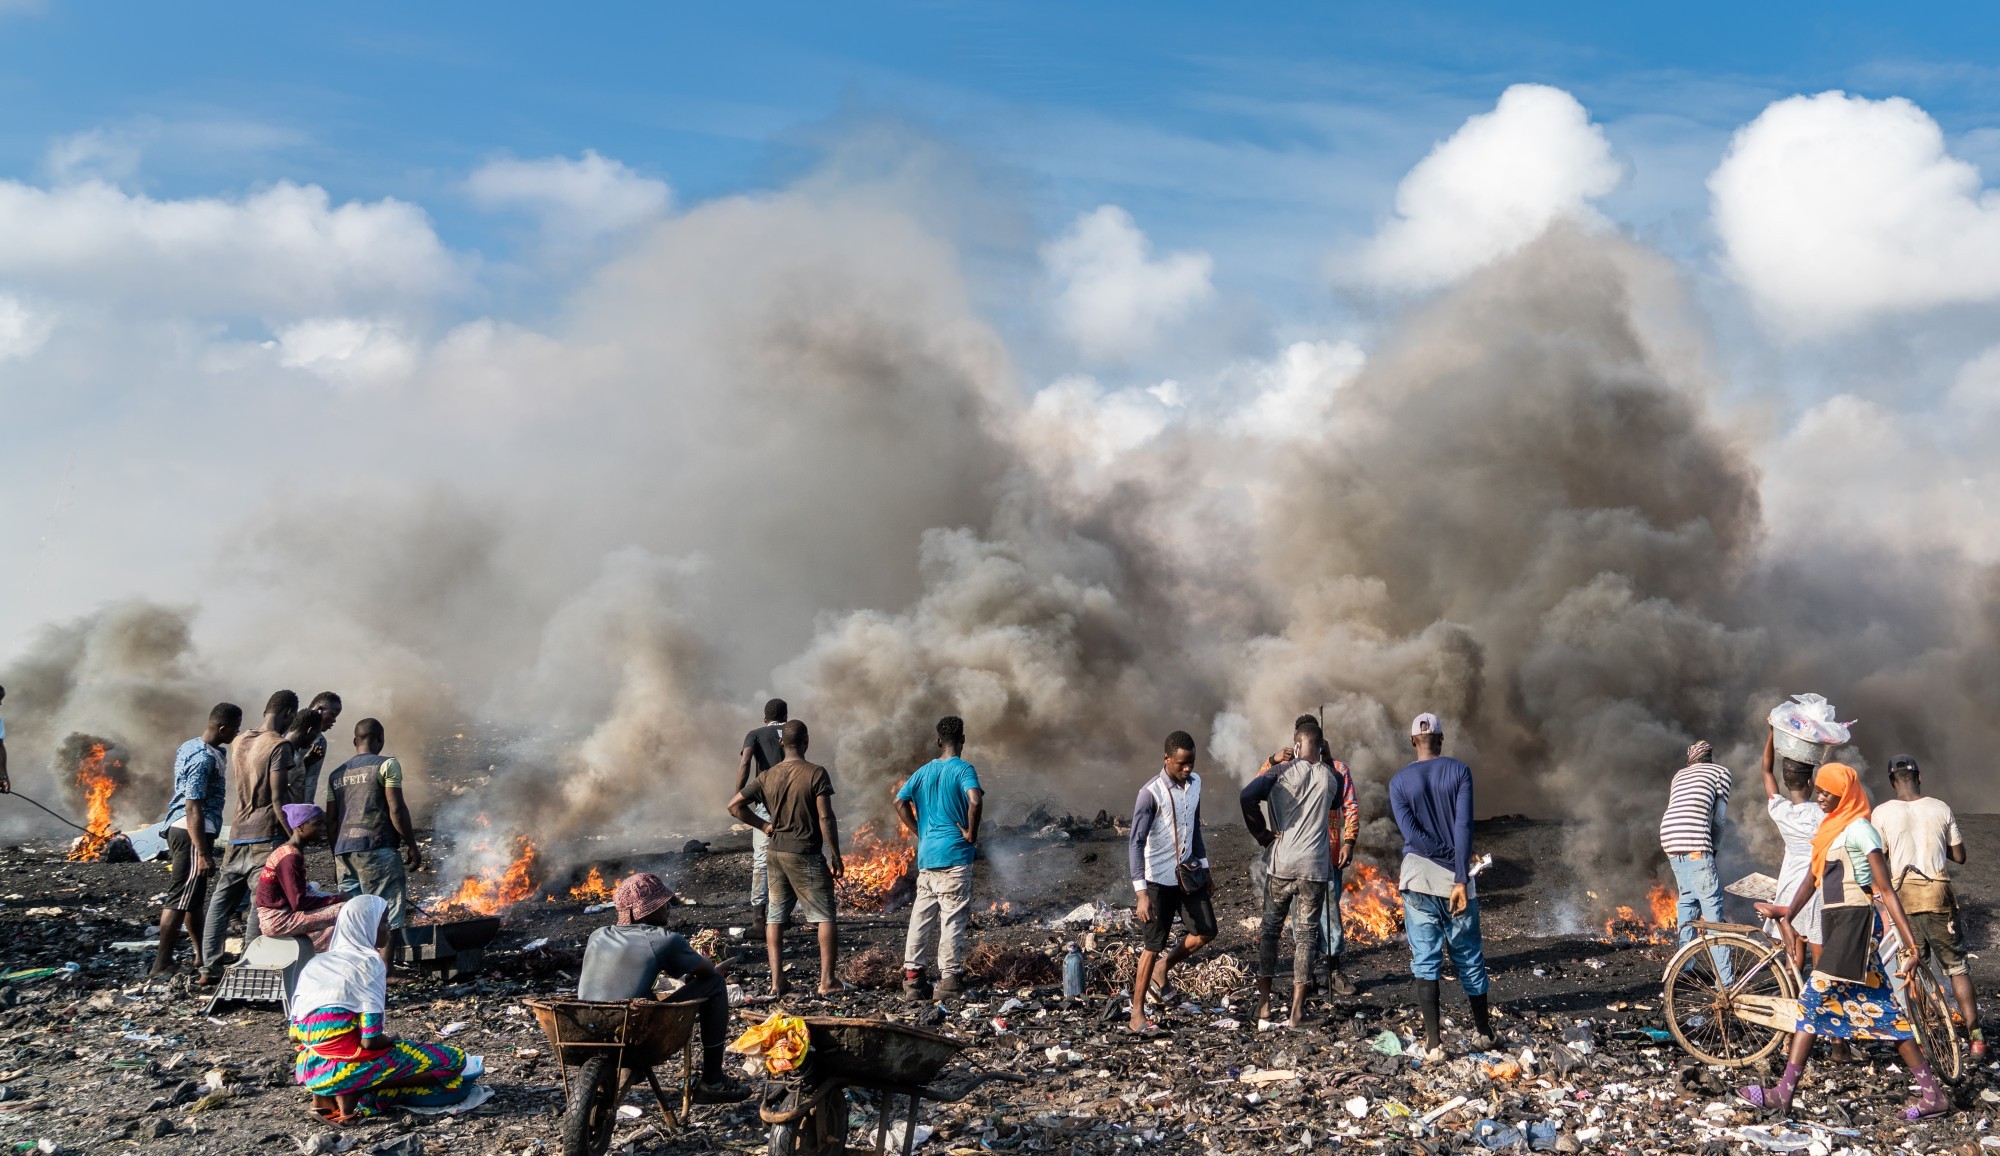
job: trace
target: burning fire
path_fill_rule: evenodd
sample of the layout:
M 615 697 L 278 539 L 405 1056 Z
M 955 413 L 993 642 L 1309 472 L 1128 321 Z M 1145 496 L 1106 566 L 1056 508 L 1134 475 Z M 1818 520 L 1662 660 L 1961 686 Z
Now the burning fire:
M 985 913 L 988 919 L 1003 922 L 1013 917 L 1015 908 L 1011 901 L 1003 899 L 991 903 Z
M 1639 945 L 1672 943 L 1677 939 L 1678 916 L 1678 896 L 1660 883 L 1655 881 L 1648 895 L 1649 918 L 1641 916 L 1630 906 L 1620 905 L 1616 907 L 1613 917 L 1606 922 L 1603 939 L 1608 943 Z
M 1391 879 L 1377 868 L 1364 864 L 1354 864 L 1346 872 L 1342 898 L 1342 927 L 1348 942 L 1356 947 L 1384 943 L 1402 932 L 1402 907 L 1399 889 Z
M 875 834 L 874 823 L 862 824 L 849 841 L 849 851 L 844 857 L 845 875 L 834 883 L 840 908 L 860 912 L 880 912 L 888 909 L 897 897 L 898 888 L 913 874 L 916 850 L 908 832 L 898 826 L 895 842 L 885 841 Z
M 117 783 L 105 770 L 107 747 L 102 743 L 92 743 L 78 765 L 76 775 L 77 786 L 84 794 L 88 831 L 74 842 L 66 858 L 72 861 L 95 861 L 101 858 L 107 845 L 116 833 L 111 820 L 110 799 Z
M 599 868 L 593 865 L 583 881 L 569 890 L 571 898 L 586 904 L 594 904 L 610 902 L 613 896 L 613 887 L 606 882 Z
M 470 873 L 454 894 L 428 906 L 429 910 L 455 909 L 482 916 L 496 915 L 511 906 L 533 896 L 537 889 L 538 852 L 533 843 L 523 836 L 516 836 L 514 858 L 500 873 Z M 474 848 L 475 852 L 485 849 L 483 844 Z

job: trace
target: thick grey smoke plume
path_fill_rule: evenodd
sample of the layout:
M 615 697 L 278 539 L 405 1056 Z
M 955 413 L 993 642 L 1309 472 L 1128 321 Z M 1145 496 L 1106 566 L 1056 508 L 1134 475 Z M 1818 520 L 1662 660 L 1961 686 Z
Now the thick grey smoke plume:
M 1381 785 L 1407 758 L 1407 719 L 1432 709 L 1479 773 L 1483 808 L 1582 818 L 1579 866 L 1640 876 L 1667 778 L 1692 738 L 1711 738 L 1749 784 L 1762 714 L 1787 691 L 1821 690 L 1875 735 L 1938 750 L 1936 785 L 1971 810 L 1999 802 L 1983 779 L 1949 772 L 1993 736 L 1977 705 L 2000 623 L 1993 579 L 1937 558 L 1891 558 L 1869 569 L 1771 552 L 1760 512 L 1757 447 L 1716 397 L 1699 339 L 1665 263 L 1619 237 L 1562 227 L 1395 323 L 1352 381 L 1322 384 L 1283 437 L 1247 432 L 1243 398 L 1211 391 L 1135 425 L 1130 405 L 1077 390 L 1029 398 L 1001 342 L 972 306 L 952 248 L 893 205 L 858 193 L 718 201 L 661 225 L 540 334 L 487 325 L 454 332 L 395 397 L 352 392 L 328 402 L 344 465 L 234 533 L 199 621 L 210 679 L 189 656 L 185 616 L 130 606 L 60 631 L 6 676 L 13 734 L 102 732 L 157 769 L 225 687 L 253 713 L 271 687 L 340 689 L 350 714 L 387 720 L 392 750 L 418 761 L 463 733 L 485 737 L 492 774 L 436 810 L 444 826 L 526 832 L 547 846 L 715 829 L 733 783 L 737 741 L 772 692 L 808 721 L 852 821 L 885 815 L 888 787 L 929 755 L 936 716 L 961 714 L 990 790 L 1123 810 L 1171 729 L 1194 731 L 1213 782 L 1232 783 L 1285 741 L 1294 715 L 1325 705 L 1331 738 L 1362 777 L 1374 851 L 1390 852 Z M 165 621 L 129 645 L 119 616 Z

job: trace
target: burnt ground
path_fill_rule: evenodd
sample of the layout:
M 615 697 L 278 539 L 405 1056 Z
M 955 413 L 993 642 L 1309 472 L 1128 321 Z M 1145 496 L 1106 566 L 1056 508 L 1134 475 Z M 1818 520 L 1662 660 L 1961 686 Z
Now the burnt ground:
M 1561 1151 L 1706 1152 L 1772 1150 L 1977 1151 L 1999 1093 L 1994 1070 L 1975 1072 L 1958 1094 L 1961 1110 L 1942 1120 L 1905 1126 L 1896 1110 L 1907 1093 L 1886 1051 L 1857 1066 L 1815 1066 L 1795 1120 L 1820 1131 L 1768 1134 L 1727 1096 L 1728 1080 L 1646 1033 L 1660 1027 L 1661 968 L 1671 948 L 1603 943 L 1574 909 L 1584 885 L 1563 863 L 1561 826 L 1517 819 L 1481 823 L 1479 847 L 1497 858 L 1481 898 L 1498 1022 L 1507 1052 L 1533 1060 L 1518 1078 L 1488 1075 L 1489 1058 L 1465 1057 L 1463 998 L 1447 985 L 1448 1062 L 1424 1066 L 1370 1049 L 1379 1033 L 1417 1030 L 1405 950 L 1398 941 L 1349 952 L 1360 995 L 1326 1005 L 1330 1026 L 1304 1033 L 1258 1032 L 1244 988 L 1218 965 L 1199 1007 L 1169 1015 L 1170 1038 L 1138 1043 L 1116 1031 L 1123 1012 L 1107 978 L 1136 936 L 1113 911 L 1090 930 L 1091 997 L 1067 1002 L 1056 983 L 978 990 L 939 1009 L 876 990 L 794 1001 L 803 1014 L 884 1014 L 931 1024 L 971 1041 L 959 1064 L 1022 1072 L 1027 1084 L 989 1084 L 960 1103 L 927 1109 L 936 1134 L 918 1151 L 1223 1151 L 1357 1149 L 1391 1152 L 1485 1151 L 1529 1142 Z M 76 963 L 79 969 L 0 985 L 0 1142 L 89 1152 L 418 1151 L 465 1153 L 558 1151 L 562 1094 L 557 1066 L 520 998 L 572 988 L 584 936 L 611 916 L 587 913 L 563 892 L 513 907 L 477 978 L 451 983 L 422 977 L 392 992 L 391 1031 L 482 1053 L 496 1098 L 462 1117 L 393 1117 L 332 1134 L 308 1114 L 304 1094 L 289 1082 L 291 1052 L 276 1005 L 206 1009 L 182 981 L 142 983 L 151 956 L 110 947 L 148 934 L 166 878 L 165 864 L 67 864 L 52 845 L 0 849 L 0 972 Z M 1109 828 L 1029 826 L 990 834 L 975 911 L 1007 898 L 1013 911 L 975 919 L 975 941 L 1055 954 L 1087 929 L 1045 926 L 1084 901 L 1129 906 L 1123 836 Z M 740 928 L 746 916 L 747 835 L 721 832 L 704 853 L 643 851 L 599 859 L 607 875 L 636 866 L 658 870 L 689 897 L 683 930 Z M 1254 905 L 1244 869 L 1251 845 L 1239 826 L 1210 827 L 1222 937 L 1196 963 L 1226 955 L 1254 970 Z M 692 1130 L 665 1137 L 647 1117 L 621 1124 L 617 1145 L 634 1152 L 762 1151 L 765 1132 L 748 1105 L 698 1108 Z M 1974 860 L 1961 877 L 1975 951 L 1984 947 L 2000 873 L 2000 816 L 1963 819 Z M 874 948 L 900 953 L 903 917 L 849 917 L 841 938 L 849 961 Z M 2000 1032 L 2000 958 L 1974 963 L 1987 1029 Z M 738 976 L 753 993 L 768 981 L 753 934 Z M 816 966 L 808 938 L 796 935 L 787 956 L 803 987 Z M 1462 1095 L 1470 1102 L 1422 1127 L 1414 1120 Z M 331 881 L 331 861 L 322 851 L 310 863 L 313 878 Z M 1559 1046 L 1582 1029 L 1594 1045 L 1587 1053 Z M 419 894 L 436 893 L 435 874 L 412 880 Z M 229 1094 L 208 1096 L 211 1078 Z

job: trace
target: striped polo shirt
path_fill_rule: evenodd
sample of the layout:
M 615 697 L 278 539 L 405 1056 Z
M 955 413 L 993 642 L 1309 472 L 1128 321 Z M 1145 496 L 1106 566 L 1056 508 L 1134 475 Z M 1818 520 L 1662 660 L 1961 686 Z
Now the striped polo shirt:
M 1672 779 L 1668 804 L 1661 821 L 1660 834 L 1662 848 L 1669 855 L 1714 855 L 1714 835 L 1732 788 L 1732 773 L 1725 767 L 1711 763 L 1698 763 L 1683 768 Z

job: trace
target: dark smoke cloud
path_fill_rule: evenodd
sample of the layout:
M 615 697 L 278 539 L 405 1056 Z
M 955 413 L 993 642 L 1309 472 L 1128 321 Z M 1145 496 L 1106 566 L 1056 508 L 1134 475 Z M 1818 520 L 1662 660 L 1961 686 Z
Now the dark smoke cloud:
M 344 399 L 329 420 L 355 431 L 352 468 L 234 535 L 205 651 L 230 686 L 341 689 L 351 715 L 389 720 L 392 747 L 416 759 L 467 727 L 500 738 L 492 778 L 438 807 L 446 829 L 521 830 L 554 847 L 714 830 L 734 780 L 736 742 L 771 692 L 813 725 L 813 756 L 832 764 L 849 819 L 884 815 L 888 786 L 930 755 L 937 715 L 963 715 L 989 787 L 1122 810 L 1173 728 L 1196 732 L 1212 782 L 1231 783 L 1286 740 L 1295 714 L 1324 706 L 1332 738 L 1362 778 L 1372 851 L 1392 855 L 1382 785 L 1407 759 L 1408 718 L 1435 710 L 1480 776 L 1483 809 L 1579 817 L 1578 867 L 1636 879 L 1652 866 L 1665 783 L 1689 740 L 1707 736 L 1731 759 L 1749 798 L 1762 714 L 1786 692 L 1816 689 L 1864 720 L 1864 744 L 1946 737 L 1950 763 L 1992 744 L 1978 707 L 2000 627 L 1992 577 L 1934 557 L 1862 583 L 1811 559 L 1772 557 L 1760 507 L 1759 451 L 1717 397 L 1699 335 L 1663 262 L 1617 236 L 1562 227 L 1397 322 L 1360 371 L 1282 437 L 1243 432 L 1241 397 L 1199 393 L 1135 434 L 1133 402 L 1074 390 L 1062 407 L 1027 401 L 1004 346 L 971 307 L 952 247 L 899 211 L 850 192 L 720 201 L 667 223 L 578 297 L 548 334 L 469 329 L 432 351 L 406 396 Z M 217 695 L 192 662 L 184 616 L 120 649 L 122 608 L 54 632 L 6 678 L 14 733 L 106 733 L 158 768 Z M 1950 779 L 1967 810 L 2000 802 L 1990 785 Z M 176 691 L 137 707 L 133 671 Z
M 125 761 L 123 782 L 112 798 L 113 820 L 128 828 L 158 820 L 171 793 L 173 753 L 181 741 L 199 732 L 212 704 L 215 684 L 193 654 L 187 611 L 133 600 L 113 605 L 82 619 L 45 628 L 27 653 L 0 672 L 0 686 L 5 686 L 10 778 L 19 788 L 48 805 L 72 807 L 72 817 L 82 822 L 74 780 L 78 751 L 85 738 L 100 738 L 118 748 Z M 14 834 L 51 827 L 41 814 L 23 806 L 8 806 L 0 818 Z

